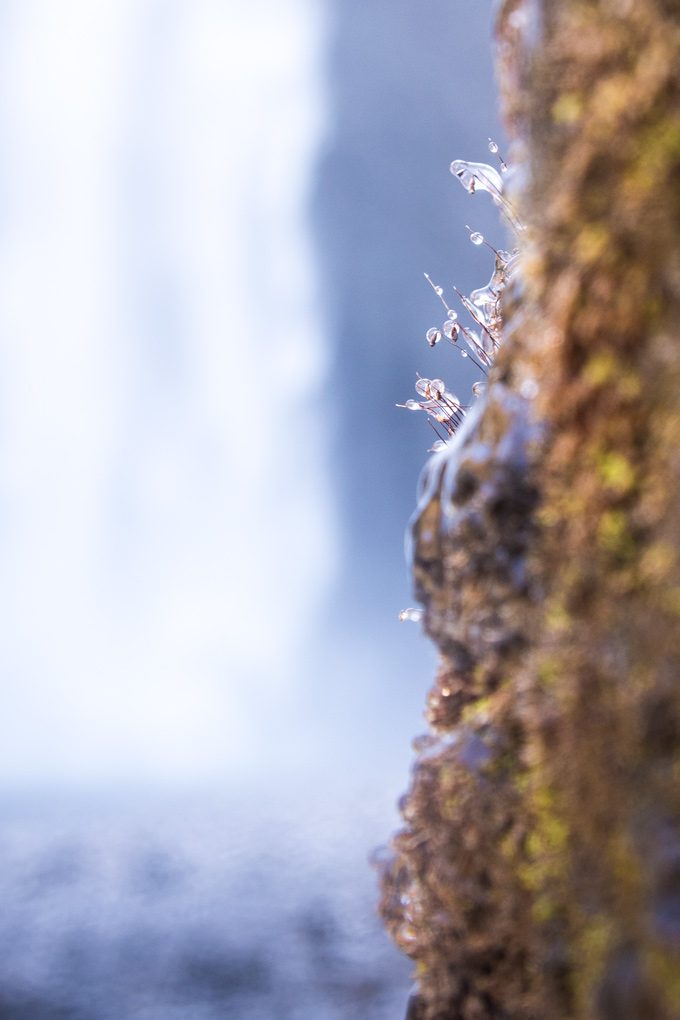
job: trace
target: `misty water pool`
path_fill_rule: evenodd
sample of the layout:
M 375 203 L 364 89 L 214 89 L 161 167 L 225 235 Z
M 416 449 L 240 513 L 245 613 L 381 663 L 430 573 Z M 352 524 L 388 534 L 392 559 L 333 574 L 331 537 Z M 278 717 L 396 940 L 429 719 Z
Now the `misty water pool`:
M 329 794 L 308 797 L 258 793 L 247 796 L 60 798 L 3 799 L 0 810 L 0 1016 L 5 1020 L 218 1020 L 337 1020 L 354 1017 L 402 1020 L 408 991 L 410 966 L 391 946 L 376 915 L 377 883 L 366 857 L 395 825 L 388 798 Z

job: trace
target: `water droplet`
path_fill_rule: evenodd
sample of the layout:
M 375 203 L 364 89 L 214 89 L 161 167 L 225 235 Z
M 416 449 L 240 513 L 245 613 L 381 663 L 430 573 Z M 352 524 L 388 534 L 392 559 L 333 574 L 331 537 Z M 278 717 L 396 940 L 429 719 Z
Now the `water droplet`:
M 486 391 L 486 386 L 484 382 L 479 381 L 472 384 L 472 390 L 473 394 L 477 397 L 481 397 Z
M 468 353 L 466 351 L 462 350 L 460 350 L 461 357 L 466 358 L 468 357 Z
M 413 399 L 409 399 L 402 405 L 397 405 L 412 411 L 422 410 L 421 404 L 417 401 Z
M 482 234 L 478 232 L 473 232 L 470 236 L 470 240 L 474 245 L 478 246 L 484 244 L 484 238 Z
M 415 608 L 406 608 L 399 613 L 399 620 L 402 622 L 412 622 L 417 623 L 421 621 L 423 617 L 423 610 Z
M 488 147 L 491 154 L 497 154 L 499 150 L 498 144 L 493 140 L 490 137 L 488 141 Z
M 451 320 L 455 320 L 459 317 L 458 316 L 456 311 L 452 309 L 449 309 L 448 314 L 448 318 Z
M 425 378 L 420 378 L 416 381 L 415 388 L 416 392 L 420 395 L 425 397 L 429 397 L 430 393 L 430 381 Z
M 430 392 L 434 397 L 435 399 L 439 399 L 445 392 L 445 386 L 444 382 L 440 379 L 434 379 L 430 381 L 429 388 Z
M 435 292 L 440 298 L 443 294 L 443 288 L 440 286 L 435 286 Z
M 440 452 L 445 449 L 446 449 L 447 445 L 445 441 L 441 440 L 435 441 L 430 449 L 430 452 Z
M 442 334 L 439 330 L 433 327 L 429 329 L 426 334 L 426 340 L 430 347 L 434 347 L 441 339 Z
M 451 320 L 446 322 L 443 326 L 443 332 L 446 338 L 455 342 L 457 338 L 459 331 L 459 327 L 457 323 Z

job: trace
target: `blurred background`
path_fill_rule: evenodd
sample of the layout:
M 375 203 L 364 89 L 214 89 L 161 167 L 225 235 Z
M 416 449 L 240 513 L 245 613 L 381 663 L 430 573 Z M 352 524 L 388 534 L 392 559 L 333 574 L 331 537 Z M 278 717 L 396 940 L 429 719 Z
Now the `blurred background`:
M 468 197 L 447 172 L 452 158 L 487 159 L 487 136 L 498 136 L 490 46 L 491 0 L 50 0 L 0 0 L 0 719 L 0 1018 L 150 1020 L 400 1018 L 408 995 L 409 967 L 388 944 L 375 915 L 376 883 L 366 859 L 397 824 L 395 801 L 408 782 L 411 739 L 418 733 L 435 657 L 416 627 L 396 618 L 412 601 L 402 546 L 418 475 L 434 436 L 421 419 L 394 406 L 412 396 L 416 369 L 467 396 L 477 374 L 442 344 L 432 352 L 423 336 L 443 315 L 422 274 L 469 292 L 491 275 L 489 253 L 469 245 L 465 224 L 501 239 L 489 196 Z

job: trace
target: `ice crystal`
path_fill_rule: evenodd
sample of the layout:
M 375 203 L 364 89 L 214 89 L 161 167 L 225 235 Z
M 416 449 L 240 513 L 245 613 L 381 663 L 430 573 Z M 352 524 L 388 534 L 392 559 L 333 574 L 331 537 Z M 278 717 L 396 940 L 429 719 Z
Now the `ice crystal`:
M 485 377 L 493 365 L 496 353 L 502 343 L 501 297 L 512 276 L 518 256 L 517 248 L 510 251 L 495 247 L 481 233 L 466 226 L 470 240 L 474 245 L 487 247 L 494 255 L 493 269 L 488 283 L 465 295 L 454 286 L 452 290 L 472 322 L 471 326 L 461 322 L 457 311 L 449 306 L 442 286 L 425 273 L 425 279 L 446 310 L 447 317 L 441 328 L 430 327 L 424 336 L 429 347 L 434 347 L 444 338 L 454 345 L 462 358 L 469 359 Z M 457 399 L 447 392 L 442 379 L 431 380 L 419 377 L 416 383 L 416 392 L 420 400 L 410 399 L 398 406 L 411 410 L 423 410 L 438 438 L 429 452 L 439 452 L 463 422 L 466 410 Z M 504 193 L 503 172 L 508 168 L 500 155 L 498 144 L 489 138 L 489 151 L 500 159 L 501 173 L 487 164 L 454 160 L 449 169 L 461 182 L 468 192 L 486 191 L 516 231 L 523 229 Z M 472 385 L 473 397 L 478 398 L 486 392 L 486 385 L 480 380 Z M 462 336 L 466 349 L 458 344 Z
M 450 165 L 450 172 L 457 178 L 468 193 L 473 194 L 478 191 L 484 191 L 489 193 L 494 203 L 501 211 L 508 222 L 516 232 L 521 232 L 525 227 L 518 218 L 510 202 L 504 194 L 504 182 L 501 173 L 486 163 L 478 163 L 461 160 L 454 160 Z

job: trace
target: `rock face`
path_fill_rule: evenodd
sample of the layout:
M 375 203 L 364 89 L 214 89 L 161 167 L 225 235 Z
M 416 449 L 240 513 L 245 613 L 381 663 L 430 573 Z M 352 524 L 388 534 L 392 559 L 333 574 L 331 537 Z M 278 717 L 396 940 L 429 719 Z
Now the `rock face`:
M 456 438 L 426 469 L 412 531 L 413 576 L 427 631 L 441 651 L 441 665 L 427 705 L 430 734 L 419 739 L 411 786 L 402 804 L 404 822 L 383 877 L 382 915 L 399 946 L 415 960 L 418 991 L 409 1009 L 426 1020 L 601 1018 L 605 1020 L 673 1020 L 680 1017 L 680 199 L 680 0 L 506 0 L 498 14 L 498 61 L 506 122 L 513 141 L 511 161 L 519 167 L 512 201 L 528 228 L 521 236 L 521 283 L 503 303 L 503 346 L 491 374 L 488 393 Z

